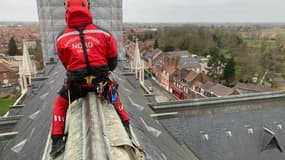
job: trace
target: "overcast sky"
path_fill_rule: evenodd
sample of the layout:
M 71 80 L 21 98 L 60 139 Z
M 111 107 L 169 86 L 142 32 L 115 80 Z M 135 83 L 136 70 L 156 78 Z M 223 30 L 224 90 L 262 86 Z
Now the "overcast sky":
M 125 22 L 285 22 L 285 0 L 123 0 L 123 14 Z M 0 0 L 0 21 L 37 21 L 36 0 Z

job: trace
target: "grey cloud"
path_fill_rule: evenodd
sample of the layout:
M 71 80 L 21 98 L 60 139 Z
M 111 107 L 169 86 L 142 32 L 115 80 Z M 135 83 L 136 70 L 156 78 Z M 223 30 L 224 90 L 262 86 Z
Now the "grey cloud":
M 197 0 L 167 0 L 163 1 L 157 0 L 146 0 L 142 1 L 132 0 L 124 0 L 125 9 L 124 16 L 124 21 L 145 22 L 143 21 L 152 22 L 158 22 L 156 21 L 165 22 L 285 22 L 285 11 L 283 7 L 285 5 L 285 1 L 281 0 L 270 0 L 272 1 L 264 0 Z
M 0 21 L 36 21 L 38 20 L 36 6 L 36 0 L 8 0 L 4 2 L 3 1 L 5 0 L 0 0 L 3 2 L 0 2 Z

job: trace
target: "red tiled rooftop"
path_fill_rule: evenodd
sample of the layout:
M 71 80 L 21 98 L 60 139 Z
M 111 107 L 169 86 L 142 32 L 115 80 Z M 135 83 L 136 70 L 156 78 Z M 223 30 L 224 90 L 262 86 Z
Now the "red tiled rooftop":
M 173 66 L 168 66 L 164 69 L 170 74 L 171 74 L 175 72 L 176 70 L 177 69 Z
M 201 88 L 205 89 L 206 91 L 214 93 L 217 96 L 227 96 L 232 94 L 235 90 L 231 88 L 225 86 L 221 84 L 212 82 L 213 81 L 208 81 L 207 83 L 201 86 Z
M 196 78 L 199 74 L 199 73 L 192 71 L 190 71 L 185 78 L 187 81 L 191 81 Z
M 9 72 L 10 70 L 9 65 L 6 63 L 0 63 L 0 72 Z
M 231 95 L 234 91 L 234 89 L 227 87 L 218 83 L 216 84 L 212 87 L 211 87 L 209 91 L 215 93 L 215 95 L 220 96 L 226 96 Z

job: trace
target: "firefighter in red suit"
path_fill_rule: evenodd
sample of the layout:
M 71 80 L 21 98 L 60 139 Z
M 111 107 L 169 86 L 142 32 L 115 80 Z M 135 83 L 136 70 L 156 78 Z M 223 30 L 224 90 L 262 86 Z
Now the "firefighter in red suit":
M 56 158 L 59 154 L 63 152 L 65 147 L 64 133 L 66 113 L 69 103 L 77 99 L 86 95 L 88 91 L 96 91 L 96 87 L 103 82 L 108 80 L 108 74 L 116 68 L 117 62 L 118 51 L 116 42 L 113 36 L 108 32 L 94 25 L 92 21 L 92 16 L 89 10 L 89 4 L 88 0 L 65 0 L 66 15 L 65 15 L 67 27 L 61 35 L 57 38 L 56 45 L 58 56 L 63 65 L 67 71 L 67 81 L 63 87 L 61 88 L 55 101 L 54 108 L 51 133 L 52 147 L 50 154 L 52 158 Z M 117 96 L 117 101 L 113 103 L 128 133 L 130 134 L 129 129 L 129 118 Z M 104 90 L 108 90 L 109 86 L 104 86 Z M 103 97 L 111 97 L 109 93 Z

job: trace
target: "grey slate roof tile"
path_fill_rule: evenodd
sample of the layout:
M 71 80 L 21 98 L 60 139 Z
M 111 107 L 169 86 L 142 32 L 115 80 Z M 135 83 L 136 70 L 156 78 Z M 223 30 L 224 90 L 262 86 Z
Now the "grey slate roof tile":
M 220 100 L 216 103 L 202 105 L 201 102 L 199 106 L 186 108 L 178 112 L 177 118 L 161 119 L 160 121 L 163 125 L 181 144 L 185 144 L 189 147 L 196 153 L 198 157 L 204 160 L 214 160 L 229 159 L 233 160 L 248 159 L 252 159 L 256 160 L 263 159 L 282 160 L 285 155 L 285 153 L 279 151 L 278 147 L 268 150 L 261 151 L 263 127 L 266 127 L 273 131 L 278 140 L 280 146 L 284 151 L 285 143 L 285 138 L 284 131 L 285 121 L 284 117 L 285 113 L 284 104 L 285 106 L 285 93 L 280 93 L 281 97 L 277 98 L 267 98 L 256 100 L 248 100 L 234 102 L 234 97 L 231 103 L 225 101 L 225 98 L 211 98 L 211 100 Z M 203 138 L 207 134 L 208 139 Z

